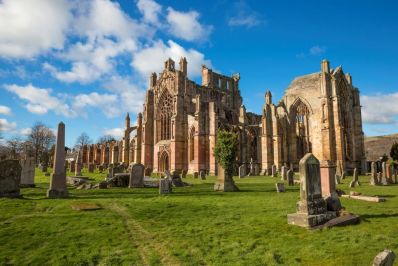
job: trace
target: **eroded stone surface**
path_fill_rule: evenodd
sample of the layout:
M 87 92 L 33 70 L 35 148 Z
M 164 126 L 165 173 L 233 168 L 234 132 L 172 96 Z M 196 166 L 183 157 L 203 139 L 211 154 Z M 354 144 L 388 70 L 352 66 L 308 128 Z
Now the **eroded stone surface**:
M 21 173 L 22 169 L 20 165 L 18 160 L 4 160 L 0 162 L 0 197 L 16 197 L 20 196 L 20 189 Z

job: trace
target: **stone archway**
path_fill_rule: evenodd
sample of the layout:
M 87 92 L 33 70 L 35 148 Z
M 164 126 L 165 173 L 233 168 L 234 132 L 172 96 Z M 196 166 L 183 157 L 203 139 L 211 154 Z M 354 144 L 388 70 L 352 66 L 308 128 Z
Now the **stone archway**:
M 159 157 L 159 172 L 163 173 L 167 170 L 169 171 L 170 169 L 169 156 L 167 152 L 165 151 L 163 151 Z

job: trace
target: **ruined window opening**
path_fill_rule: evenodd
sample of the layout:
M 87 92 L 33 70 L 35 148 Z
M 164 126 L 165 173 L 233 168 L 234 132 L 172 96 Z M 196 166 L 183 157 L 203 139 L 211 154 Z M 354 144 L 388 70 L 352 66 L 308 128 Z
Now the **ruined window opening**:
M 171 95 L 167 92 L 164 92 L 159 102 L 160 124 L 160 140 L 169 140 L 171 137 L 171 128 L 172 126 L 171 119 L 173 111 L 173 99 Z
M 195 128 L 192 128 L 190 133 L 189 140 L 189 160 L 190 162 L 194 161 L 195 153 L 194 136 L 195 132 Z

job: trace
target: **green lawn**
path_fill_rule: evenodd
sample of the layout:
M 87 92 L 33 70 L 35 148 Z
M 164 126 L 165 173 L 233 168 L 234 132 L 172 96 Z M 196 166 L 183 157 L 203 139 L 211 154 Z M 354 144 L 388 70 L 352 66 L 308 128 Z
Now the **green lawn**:
M 299 186 L 287 187 L 286 193 L 276 194 L 274 184 L 278 179 L 270 177 L 250 177 L 235 181 L 242 192 L 228 193 L 212 192 L 214 177 L 205 181 L 186 178 L 195 185 L 185 188 L 174 188 L 173 195 L 159 196 L 157 189 L 151 188 L 140 189 L 114 188 L 103 190 L 78 190 L 70 188 L 70 198 L 50 200 L 45 197 L 49 179 L 37 170 L 37 188 L 22 189 L 23 199 L 0 199 L 0 265 L 160 265 L 325 265 L 370 265 L 375 255 L 386 247 L 398 253 L 398 186 L 372 187 L 368 185 L 368 177 L 361 177 L 362 187 L 353 189 L 367 195 L 377 195 L 386 197 L 387 201 L 383 203 L 373 203 L 347 199 L 340 199 L 347 210 L 361 216 L 361 224 L 321 231 L 311 231 L 287 224 L 287 213 L 295 213 L 295 205 L 299 198 Z M 78 203 L 96 203 L 104 209 L 84 212 L 72 210 L 71 205 Z M 349 177 L 339 187 L 348 192 Z M 96 180 L 103 180 L 105 174 L 89 174 Z

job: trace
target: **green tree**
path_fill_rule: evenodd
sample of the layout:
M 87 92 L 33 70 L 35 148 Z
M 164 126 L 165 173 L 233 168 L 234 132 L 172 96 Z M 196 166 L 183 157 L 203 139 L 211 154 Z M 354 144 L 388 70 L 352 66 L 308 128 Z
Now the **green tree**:
M 223 130 L 218 130 L 217 135 L 217 139 L 216 144 L 213 151 L 217 162 L 224 168 L 226 173 L 230 176 L 233 175 L 235 159 L 237 150 L 238 138 L 236 134 L 234 133 Z

